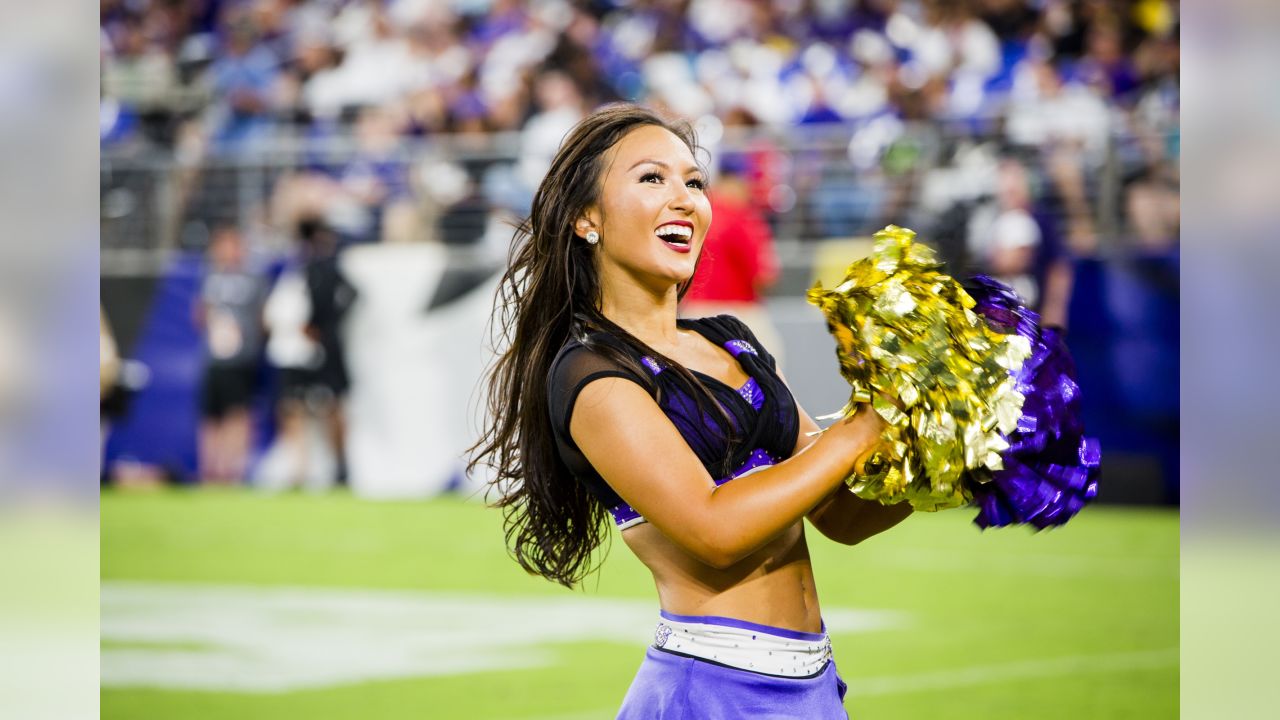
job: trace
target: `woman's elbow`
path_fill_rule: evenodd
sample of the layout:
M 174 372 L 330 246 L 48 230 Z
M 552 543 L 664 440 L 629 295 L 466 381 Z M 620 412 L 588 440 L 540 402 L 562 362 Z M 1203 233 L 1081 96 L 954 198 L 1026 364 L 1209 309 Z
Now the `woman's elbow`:
M 716 570 L 727 570 L 742 560 L 748 553 L 737 552 L 733 548 L 709 545 L 699 549 L 694 555 L 700 562 Z
M 854 546 L 889 529 L 904 520 L 912 511 L 909 505 L 904 504 L 892 506 L 870 506 L 870 511 L 861 509 L 841 518 L 839 522 L 814 523 L 816 528 L 827 538 L 837 543 L 848 546 Z
M 848 525 L 838 528 L 825 528 L 819 527 L 820 532 L 829 539 L 841 545 L 852 546 L 858 544 L 869 537 L 864 528 L 854 525 Z
M 868 536 L 856 533 L 848 533 L 835 536 L 827 536 L 831 539 L 840 544 L 847 546 L 853 546 L 858 544 L 867 538 Z
M 698 557 L 699 561 L 715 570 L 722 571 L 730 569 L 742 559 L 734 554 L 723 552 L 716 552 L 714 553 L 705 553 Z
M 700 541 L 688 549 L 691 555 L 700 562 L 716 570 L 724 570 L 728 569 L 742 560 L 752 552 L 753 548 L 747 546 L 738 538 L 727 533 L 711 531 L 701 536 Z
M 854 530 L 852 541 L 845 544 L 854 545 L 882 533 L 896 526 L 913 513 L 911 506 L 905 502 L 890 506 L 880 506 L 874 514 L 867 518 L 865 522 Z
M 851 507 L 845 506 L 842 512 L 835 511 L 831 508 L 827 507 L 810 515 L 809 520 L 816 530 L 828 539 L 839 544 L 852 546 L 862 541 L 866 536 L 860 532 L 860 525 L 857 521 L 857 516 L 861 510 L 860 506 Z

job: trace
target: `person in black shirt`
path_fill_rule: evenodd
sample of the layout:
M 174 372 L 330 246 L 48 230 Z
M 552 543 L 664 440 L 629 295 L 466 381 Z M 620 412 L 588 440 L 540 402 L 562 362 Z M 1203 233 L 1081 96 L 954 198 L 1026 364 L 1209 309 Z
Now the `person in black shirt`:
M 325 424 L 329 441 L 338 461 L 337 481 L 345 481 L 345 423 L 344 402 L 350 383 L 343 340 L 340 329 L 342 321 L 356 298 L 355 288 L 340 271 L 338 237 L 332 229 L 318 219 L 306 218 L 299 223 L 299 236 L 309 255 L 304 270 L 310 309 L 306 332 L 320 348 L 318 367 L 304 380 L 312 388 L 311 396 L 320 398 L 313 408 Z

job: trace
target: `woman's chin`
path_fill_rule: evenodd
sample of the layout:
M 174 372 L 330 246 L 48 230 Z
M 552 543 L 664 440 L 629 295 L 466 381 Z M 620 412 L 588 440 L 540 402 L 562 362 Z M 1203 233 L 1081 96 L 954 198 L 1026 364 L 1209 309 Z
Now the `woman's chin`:
M 689 282 L 693 276 L 692 267 L 679 272 L 672 272 L 665 275 L 663 279 L 669 284 L 677 286 L 677 287 Z
M 694 276 L 695 261 L 691 260 L 684 262 L 678 260 L 664 259 L 664 261 L 633 265 L 626 273 L 645 285 L 665 287 L 675 287 L 688 282 Z

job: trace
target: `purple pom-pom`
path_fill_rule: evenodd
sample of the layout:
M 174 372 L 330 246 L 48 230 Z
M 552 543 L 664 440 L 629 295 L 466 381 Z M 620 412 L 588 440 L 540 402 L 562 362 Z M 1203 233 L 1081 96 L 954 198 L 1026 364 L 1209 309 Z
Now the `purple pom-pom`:
M 1027 308 L 1011 288 L 987 276 L 976 276 L 965 282 L 965 288 L 976 302 L 975 309 L 995 331 L 1024 335 L 1031 342 L 1032 354 L 1015 375 L 1019 391 L 1026 397 L 1016 431 L 1008 437 L 1009 447 L 1003 455 L 1004 470 L 973 473 L 974 503 L 980 510 L 974 522 L 982 528 L 1026 523 L 1038 529 L 1064 524 L 1096 495 L 1101 453 L 1097 439 L 1084 436 L 1074 364 L 1058 329 L 1040 327 L 1039 316 Z

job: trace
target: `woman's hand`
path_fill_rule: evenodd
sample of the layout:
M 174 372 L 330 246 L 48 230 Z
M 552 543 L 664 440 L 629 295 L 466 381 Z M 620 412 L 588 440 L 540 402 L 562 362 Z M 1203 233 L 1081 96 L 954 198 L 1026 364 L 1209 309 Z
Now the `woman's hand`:
M 887 424 L 869 404 L 861 404 L 854 414 L 837 421 L 823 433 L 823 437 L 830 436 L 847 448 L 851 473 L 862 473 L 865 464 L 881 446 L 880 439 Z
M 813 526 L 826 537 L 842 544 L 854 545 L 899 523 L 913 512 L 908 503 L 888 506 L 859 498 L 841 483 L 806 515 Z M 865 462 L 881 447 L 881 436 L 887 424 L 871 406 L 864 404 L 851 416 L 841 419 L 819 435 L 819 426 L 799 407 L 800 429 L 795 453 L 825 438 L 832 438 L 828 442 L 845 444 L 851 451 L 850 474 L 863 471 Z

